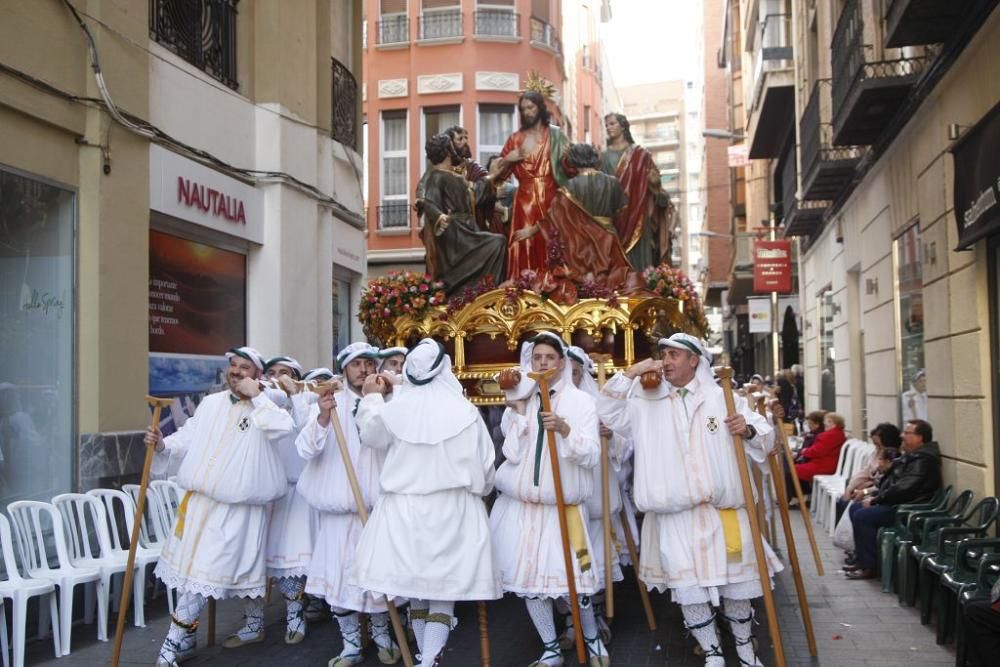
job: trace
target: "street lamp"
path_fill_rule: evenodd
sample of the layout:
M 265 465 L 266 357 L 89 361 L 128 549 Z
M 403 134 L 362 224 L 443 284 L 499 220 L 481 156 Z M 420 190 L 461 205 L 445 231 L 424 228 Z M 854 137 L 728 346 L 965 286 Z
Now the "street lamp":
M 744 135 L 726 130 L 718 129 L 704 129 L 702 132 L 702 136 L 706 138 L 733 140 L 744 140 Z
M 735 237 L 731 234 L 729 234 L 711 231 L 699 231 L 697 232 L 691 232 L 689 236 L 698 236 L 702 237 L 717 238 L 732 239 Z

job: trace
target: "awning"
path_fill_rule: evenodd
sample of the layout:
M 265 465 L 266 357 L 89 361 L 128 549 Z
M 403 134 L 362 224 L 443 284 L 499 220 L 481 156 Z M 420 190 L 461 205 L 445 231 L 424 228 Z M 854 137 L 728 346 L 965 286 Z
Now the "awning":
M 998 104 L 958 141 L 950 148 L 954 161 L 954 204 L 959 240 L 956 250 L 968 249 L 977 241 L 1000 231 L 1000 104 Z

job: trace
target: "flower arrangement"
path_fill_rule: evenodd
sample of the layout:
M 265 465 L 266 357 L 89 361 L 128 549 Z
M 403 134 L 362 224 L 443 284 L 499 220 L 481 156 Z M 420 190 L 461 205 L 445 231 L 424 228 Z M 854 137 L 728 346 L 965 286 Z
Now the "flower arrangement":
M 450 317 L 456 312 L 473 301 L 479 296 L 497 288 L 492 275 L 488 275 L 474 286 L 467 286 L 459 293 L 452 296 L 447 302 L 445 316 Z
M 643 286 L 646 290 L 658 296 L 668 298 L 675 298 L 685 303 L 685 311 L 694 323 L 707 332 L 709 328 L 707 320 L 695 286 L 682 270 L 674 268 L 665 263 L 657 266 L 650 266 L 642 271 Z
M 375 333 L 400 316 L 405 315 L 420 319 L 429 309 L 446 304 L 446 297 L 443 282 L 433 280 L 431 275 L 405 271 L 390 271 L 386 276 L 370 280 L 362 293 L 358 316 L 367 336 L 377 338 Z

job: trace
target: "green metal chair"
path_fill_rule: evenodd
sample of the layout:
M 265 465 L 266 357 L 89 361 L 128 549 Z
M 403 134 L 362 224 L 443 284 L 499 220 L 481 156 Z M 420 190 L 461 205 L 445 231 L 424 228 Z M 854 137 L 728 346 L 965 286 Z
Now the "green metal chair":
M 941 598 L 938 608 L 937 644 L 944 644 L 955 635 L 957 628 L 957 614 L 960 610 L 960 600 L 966 591 L 976 587 L 983 559 L 991 555 L 1000 556 L 1000 538 L 971 538 L 960 541 L 956 551 L 955 565 L 952 569 L 940 575 L 940 584 L 938 592 Z
M 981 500 L 969 513 L 964 520 L 937 518 L 929 519 L 927 523 L 938 531 L 934 553 L 921 557 L 918 573 L 918 592 L 920 599 L 921 623 L 925 625 L 930 622 L 937 578 L 954 568 L 959 544 L 964 539 L 986 537 L 988 531 L 1000 513 L 1000 501 L 995 496 Z
M 928 521 L 937 518 L 950 518 L 963 520 L 974 495 L 970 489 L 960 493 L 946 510 L 923 511 L 910 513 L 907 525 L 903 531 L 897 535 L 896 560 L 897 570 L 896 585 L 900 603 L 912 606 L 916 603 L 917 580 L 917 570 L 921 558 L 926 555 L 931 555 L 937 532 L 929 533 L 927 529 Z M 934 531 L 943 526 L 939 523 L 934 523 Z
M 956 614 L 955 632 L 956 654 L 956 667 L 966 667 L 967 647 L 965 639 L 964 616 L 964 609 L 967 604 L 976 600 L 989 599 L 992 587 L 1000 576 L 1000 553 L 993 552 L 984 554 L 978 564 L 976 580 L 975 584 L 964 588 L 958 596 L 958 610 Z M 984 538 L 980 540 L 969 540 L 968 542 L 980 544 L 969 544 L 970 548 L 994 549 L 1000 552 L 1000 538 Z
M 886 593 L 891 592 L 895 571 L 897 536 L 906 532 L 908 519 L 911 513 L 921 511 L 944 510 L 949 502 L 953 488 L 949 486 L 938 491 L 929 503 L 915 504 L 904 504 L 897 507 L 894 525 L 880 529 L 877 534 L 877 543 L 879 547 L 879 556 L 878 561 L 881 577 L 882 591 Z

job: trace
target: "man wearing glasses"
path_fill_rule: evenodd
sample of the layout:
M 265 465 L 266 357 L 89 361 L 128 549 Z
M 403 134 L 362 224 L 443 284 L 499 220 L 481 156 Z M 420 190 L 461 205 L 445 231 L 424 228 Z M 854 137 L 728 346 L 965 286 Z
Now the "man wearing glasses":
M 877 555 L 877 533 L 879 528 L 894 524 L 896 506 L 905 503 L 920 503 L 929 501 L 941 486 L 941 456 L 939 446 L 933 439 L 931 424 L 923 420 L 913 419 L 907 422 L 902 433 L 902 455 L 894 463 L 877 488 L 865 490 L 866 495 L 861 502 L 850 505 L 850 514 L 853 524 L 857 564 L 845 567 L 848 579 L 869 579 L 874 577 Z

